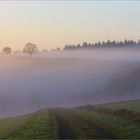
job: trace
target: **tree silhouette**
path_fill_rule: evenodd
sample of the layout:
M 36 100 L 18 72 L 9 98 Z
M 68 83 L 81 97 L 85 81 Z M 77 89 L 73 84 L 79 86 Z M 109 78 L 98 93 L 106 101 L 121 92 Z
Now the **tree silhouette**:
M 12 49 L 10 47 L 6 47 L 4 48 L 3 49 L 3 53 L 8 54 L 6 55 L 10 55 L 12 53 Z
M 32 43 L 28 43 L 25 45 L 25 49 L 24 47 L 23 52 L 30 55 L 31 58 L 32 56 L 32 55 L 38 52 L 38 49 L 36 45 Z
M 123 41 L 114 41 L 116 40 L 111 41 L 109 40 L 105 42 L 105 41 L 100 42 L 99 40 L 99 42 L 91 43 L 84 42 L 81 46 L 80 44 L 74 45 L 69 44 L 71 45 L 65 45 L 63 49 L 65 50 L 69 50 L 82 49 L 86 49 L 91 48 L 89 49 L 94 48 L 119 48 L 126 47 L 124 48 L 129 47 L 135 48 L 134 47 L 140 48 L 140 40 L 136 41 L 132 40 L 126 40 L 126 39 Z

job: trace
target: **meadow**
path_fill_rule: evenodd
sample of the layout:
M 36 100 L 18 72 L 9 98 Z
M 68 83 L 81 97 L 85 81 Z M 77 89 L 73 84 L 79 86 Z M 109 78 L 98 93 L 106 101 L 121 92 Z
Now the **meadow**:
M 105 104 L 80 106 L 75 108 L 48 108 L 32 113 L 24 115 L 3 119 L 0 120 L 0 138 L 12 139 L 69 139 L 84 139 L 82 138 L 89 139 L 140 139 L 140 114 L 137 108 L 140 107 L 140 100 L 133 100 L 131 101 L 126 101 L 118 102 Z M 134 106 L 134 108 L 130 108 L 129 105 Z M 132 117 L 128 118 L 128 115 Z

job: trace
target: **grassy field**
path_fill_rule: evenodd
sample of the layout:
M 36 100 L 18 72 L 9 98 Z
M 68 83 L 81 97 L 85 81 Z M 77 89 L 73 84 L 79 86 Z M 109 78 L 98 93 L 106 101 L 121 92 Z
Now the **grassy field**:
M 140 103 L 139 99 L 134 101 L 127 101 L 123 102 L 113 103 L 98 105 L 92 106 L 94 105 L 88 105 L 70 109 L 60 108 L 51 108 L 46 109 L 30 114 L 17 117 L 2 119 L 0 121 L 0 138 L 3 139 L 5 138 L 8 139 L 45 139 L 99 139 L 140 139 L 140 118 L 139 109 Z
M 110 103 L 106 104 L 96 105 L 97 108 L 107 108 L 113 110 L 125 109 L 130 110 L 136 112 L 140 112 L 140 100 L 134 100 L 130 101 L 123 101 L 114 103 Z
M 29 114 L 27 115 L 19 116 L 10 118 L 2 119 L 0 119 L 0 138 L 4 138 L 11 134 L 12 133 L 13 133 L 18 129 L 23 126 L 25 126 L 29 121 L 30 123 L 31 117 L 32 119 L 33 114 Z

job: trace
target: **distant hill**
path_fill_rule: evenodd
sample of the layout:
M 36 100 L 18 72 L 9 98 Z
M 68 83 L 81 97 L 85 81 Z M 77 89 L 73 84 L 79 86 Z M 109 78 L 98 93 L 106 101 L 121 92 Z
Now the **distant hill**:
M 109 82 L 106 90 L 109 90 L 109 92 L 123 93 L 123 94 L 127 93 L 131 93 L 133 94 L 135 92 L 139 92 L 140 90 L 140 69 L 137 69 L 135 70 L 130 73 L 128 73 L 122 76 L 120 75 L 114 76 Z

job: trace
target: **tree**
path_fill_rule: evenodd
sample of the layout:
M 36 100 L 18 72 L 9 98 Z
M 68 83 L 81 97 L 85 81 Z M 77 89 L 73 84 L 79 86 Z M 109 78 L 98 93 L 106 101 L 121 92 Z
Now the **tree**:
M 137 44 L 140 45 L 140 39 L 139 39 Z
M 10 47 L 6 47 L 4 48 L 3 49 L 3 53 L 8 54 L 6 55 L 10 55 L 12 53 L 12 49 Z
M 31 58 L 32 56 L 32 55 L 38 52 L 38 49 L 36 45 L 32 43 L 28 43 L 25 45 L 25 49 L 24 47 L 23 52 L 30 55 Z
M 55 50 L 60 51 L 61 49 L 59 47 Z

